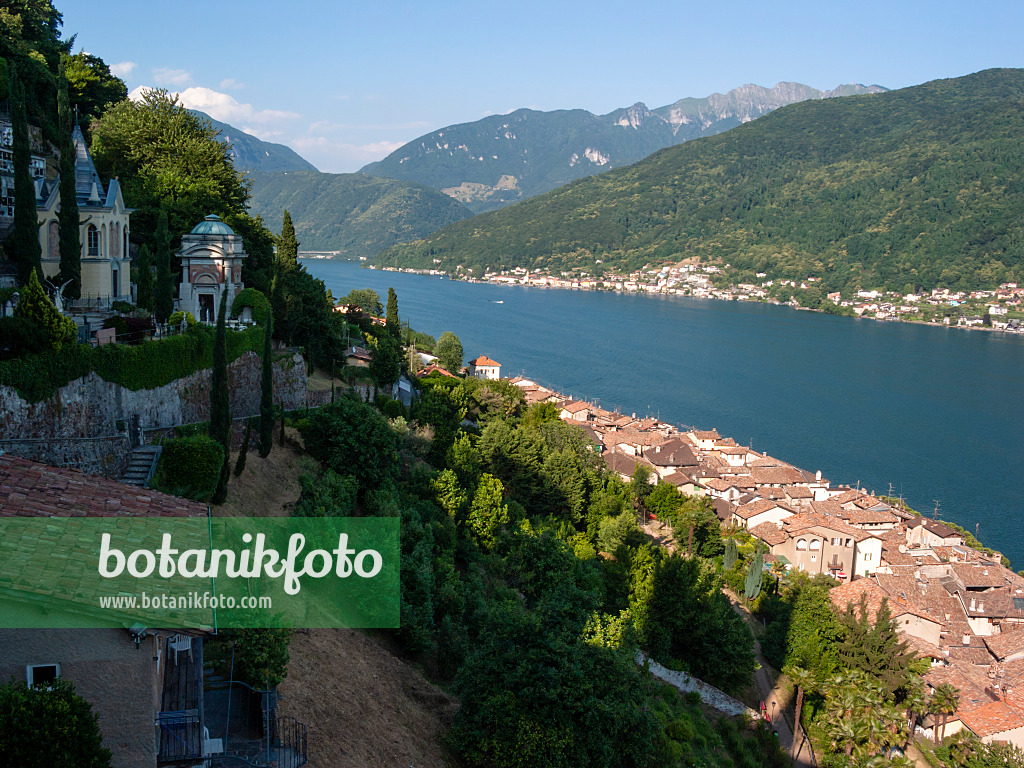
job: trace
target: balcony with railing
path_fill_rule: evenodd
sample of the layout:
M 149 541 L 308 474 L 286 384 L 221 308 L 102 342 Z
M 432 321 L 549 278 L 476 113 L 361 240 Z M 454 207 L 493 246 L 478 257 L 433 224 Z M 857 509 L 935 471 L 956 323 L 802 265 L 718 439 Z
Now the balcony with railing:
M 163 686 L 161 694 L 161 705 L 156 724 L 158 730 L 159 748 L 157 763 L 164 766 L 190 766 L 203 764 L 205 750 L 203 712 L 204 703 L 203 684 L 203 639 L 178 634 L 168 641 L 165 653 Z

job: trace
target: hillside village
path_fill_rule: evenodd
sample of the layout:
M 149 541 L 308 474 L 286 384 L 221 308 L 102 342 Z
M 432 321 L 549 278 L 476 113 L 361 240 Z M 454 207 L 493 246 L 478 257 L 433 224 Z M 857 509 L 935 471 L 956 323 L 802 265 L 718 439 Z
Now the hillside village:
M 837 611 L 866 597 L 872 621 L 884 599 L 895 621 L 914 652 L 932 664 L 923 679 L 932 690 L 947 682 L 961 692 L 957 713 L 942 726 L 944 736 L 966 729 L 985 742 L 1005 742 L 1024 746 L 1024 577 L 1003 565 L 1001 556 L 966 546 L 964 534 L 937 520 L 917 516 L 865 490 L 832 484 L 819 473 L 804 470 L 735 442 L 713 430 L 680 430 L 660 420 L 616 414 L 584 401 L 569 399 L 524 377 L 516 377 L 510 381 L 522 389 L 528 403 L 553 402 L 563 420 L 580 426 L 590 437 L 608 467 L 627 481 L 640 465 L 648 470 L 652 481 L 670 483 L 684 493 L 710 497 L 723 529 L 744 529 L 766 548 L 765 569 L 775 560 L 788 569 L 831 576 L 841 584 L 829 593 Z M 919 726 L 923 736 L 934 737 L 937 719 L 926 719 Z
M 767 280 L 757 283 L 728 281 L 729 267 L 685 261 L 675 265 L 623 274 L 606 273 L 599 275 L 562 273 L 557 274 L 541 269 L 531 271 L 524 268 L 487 272 L 477 278 L 470 269 L 455 276 L 470 282 L 566 289 L 685 296 L 733 301 L 756 301 L 880 320 L 930 323 L 938 325 L 995 330 L 1019 334 L 1024 332 L 1024 287 L 1012 282 L 1004 283 L 992 290 L 954 291 L 945 287 L 914 293 L 887 292 L 879 290 L 858 290 L 855 295 L 845 296 L 840 292 L 822 294 L 815 285 L 821 278 L 809 277 L 802 280 Z M 436 270 L 405 269 L 385 266 L 383 270 L 441 275 L 446 273 Z M 804 293 L 812 288 L 819 291 L 814 301 L 809 301 Z M 757 273 L 758 279 L 767 277 L 766 273 Z

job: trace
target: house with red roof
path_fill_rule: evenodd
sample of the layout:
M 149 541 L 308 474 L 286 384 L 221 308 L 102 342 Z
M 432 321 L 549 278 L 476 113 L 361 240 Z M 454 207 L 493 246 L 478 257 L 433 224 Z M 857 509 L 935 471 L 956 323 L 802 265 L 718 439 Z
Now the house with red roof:
M 500 378 L 500 372 L 501 364 L 484 355 L 482 355 L 477 358 L 470 361 L 467 367 L 467 374 L 478 379 L 492 380 L 496 380 Z

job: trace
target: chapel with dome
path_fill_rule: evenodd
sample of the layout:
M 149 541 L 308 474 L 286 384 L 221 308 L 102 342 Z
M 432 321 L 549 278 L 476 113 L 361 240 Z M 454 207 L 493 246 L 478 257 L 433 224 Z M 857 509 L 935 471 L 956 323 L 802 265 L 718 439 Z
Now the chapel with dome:
M 198 321 L 215 324 L 222 293 L 227 292 L 227 304 L 229 313 L 235 297 L 244 287 L 242 280 L 242 260 L 247 257 L 242 238 L 227 224 L 217 216 L 212 214 L 207 216 L 187 234 L 183 235 L 181 248 L 177 255 L 180 259 L 182 268 L 182 278 L 179 289 L 179 309 L 191 313 Z

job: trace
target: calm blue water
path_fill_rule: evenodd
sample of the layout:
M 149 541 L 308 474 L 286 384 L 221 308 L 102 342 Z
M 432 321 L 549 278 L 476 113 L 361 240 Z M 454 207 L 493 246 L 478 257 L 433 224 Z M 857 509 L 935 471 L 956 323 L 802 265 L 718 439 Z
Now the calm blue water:
M 448 329 L 460 337 L 468 360 L 483 353 L 503 363 L 502 375 L 523 373 L 545 385 L 626 413 L 651 414 L 673 423 L 717 431 L 806 469 L 819 470 L 834 483 L 856 484 L 879 493 L 903 494 L 913 508 L 930 513 L 939 499 L 941 516 L 979 533 L 984 542 L 1009 556 L 1018 570 L 1024 562 L 1024 337 L 837 317 L 762 304 L 460 283 L 423 276 L 361 269 L 353 263 L 304 260 L 303 264 L 340 298 L 353 288 L 371 287 L 385 299 L 389 285 L 397 291 L 400 313 L 414 328 L 436 336 Z

